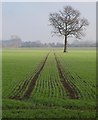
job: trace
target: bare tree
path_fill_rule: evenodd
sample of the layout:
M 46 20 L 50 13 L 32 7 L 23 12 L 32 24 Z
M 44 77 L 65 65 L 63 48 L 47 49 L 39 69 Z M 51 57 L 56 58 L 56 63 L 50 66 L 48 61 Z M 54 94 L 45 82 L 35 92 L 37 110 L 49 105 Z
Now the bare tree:
M 64 7 L 63 11 L 59 11 L 58 13 L 50 13 L 49 17 L 50 25 L 53 26 L 54 30 L 53 28 L 53 33 L 56 34 L 61 35 L 59 36 L 64 36 L 65 40 L 64 48 L 64 52 L 66 52 L 67 43 L 67 39 L 68 37 L 72 37 L 75 36 L 75 37 L 80 39 L 82 35 L 83 37 L 85 34 L 84 35 L 83 31 L 85 28 L 85 27 L 89 25 L 89 24 L 88 20 L 84 18 L 80 18 L 80 13 L 79 11 L 74 9 L 70 6 L 65 6 L 67 7 Z

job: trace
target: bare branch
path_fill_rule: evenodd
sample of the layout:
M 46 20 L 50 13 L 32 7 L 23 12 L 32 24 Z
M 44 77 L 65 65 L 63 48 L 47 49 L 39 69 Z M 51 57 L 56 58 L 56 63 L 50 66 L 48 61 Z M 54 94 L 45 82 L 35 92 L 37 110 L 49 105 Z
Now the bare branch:
M 81 19 L 80 17 L 80 13 L 79 11 L 74 9 L 70 6 L 65 6 L 67 7 L 64 7 L 63 11 L 59 11 L 58 13 L 50 13 L 49 17 L 50 25 L 53 26 L 54 30 L 53 32 L 55 33 L 53 34 L 57 34 L 66 36 L 70 37 L 68 36 L 74 36 L 78 38 L 81 38 L 79 37 L 84 36 L 83 30 L 89 25 L 88 20 L 84 18 Z

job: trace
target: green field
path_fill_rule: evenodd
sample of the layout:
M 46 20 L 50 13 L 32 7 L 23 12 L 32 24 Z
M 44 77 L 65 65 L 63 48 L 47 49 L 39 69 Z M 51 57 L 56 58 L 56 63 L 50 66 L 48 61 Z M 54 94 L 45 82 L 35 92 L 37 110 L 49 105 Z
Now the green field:
M 79 49 L 69 49 L 68 53 L 64 53 L 63 54 L 62 49 L 56 49 L 52 50 L 46 49 L 4 49 L 2 53 L 2 91 L 3 97 L 2 95 L 3 101 L 3 118 L 18 118 L 16 119 L 23 118 L 30 118 L 34 119 L 39 118 L 41 119 L 46 118 L 58 118 L 68 120 L 68 119 L 73 120 L 81 120 L 81 119 L 85 120 L 89 119 L 90 120 L 95 119 L 96 115 L 96 50 L 94 49 L 83 49 L 77 48 Z

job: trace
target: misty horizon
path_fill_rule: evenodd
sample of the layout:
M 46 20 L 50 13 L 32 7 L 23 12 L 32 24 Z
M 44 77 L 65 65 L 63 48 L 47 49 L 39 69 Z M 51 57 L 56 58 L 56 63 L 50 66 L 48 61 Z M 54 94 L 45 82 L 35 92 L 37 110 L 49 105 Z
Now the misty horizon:
M 56 36 L 52 37 L 51 30 L 52 32 L 52 27 L 49 26 L 49 13 L 54 12 L 58 12 L 58 11 L 63 9 L 64 6 L 69 5 L 70 5 L 75 9 L 79 10 L 81 14 L 80 18 L 81 17 L 87 18 L 90 24 L 87 28 L 85 32 L 86 34 L 86 36 L 81 38 L 81 41 L 87 41 L 92 42 L 90 41 L 96 42 L 96 4 L 94 3 L 69 3 L 65 2 L 57 3 L 58 2 L 50 3 L 52 2 L 46 3 L 36 3 L 30 2 L 32 3 L 26 2 L 28 3 L 22 2 L 19 2 L 15 3 L 3 3 L 2 8 L 2 21 L 3 19 L 2 27 L 2 39 L 0 35 L 0 39 L 3 40 L 9 40 L 12 35 L 16 35 L 19 36 L 22 41 L 40 41 L 43 43 L 50 43 L 54 42 L 55 43 L 60 42 L 58 43 L 63 43 L 64 41 L 63 37 L 60 37 Z M 70 43 L 77 39 L 73 37 L 74 38 L 69 38 L 69 43 Z

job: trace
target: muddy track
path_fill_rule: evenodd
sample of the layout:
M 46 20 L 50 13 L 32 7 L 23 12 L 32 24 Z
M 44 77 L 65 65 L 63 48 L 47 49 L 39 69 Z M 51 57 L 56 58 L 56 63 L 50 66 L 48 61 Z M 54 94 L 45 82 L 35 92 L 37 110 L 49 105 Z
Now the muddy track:
M 19 83 L 18 87 L 16 87 L 14 91 L 12 91 L 11 95 L 9 97 L 10 99 L 14 99 L 18 100 L 27 99 L 29 98 L 33 90 L 36 83 L 36 81 L 38 78 L 40 74 L 40 73 L 42 70 L 45 64 L 50 53 L 51 52 L 49 52 L 44 59 L 40 64 L 35 71 L 36 71 L 34 75 L 33 74 L 33 78 L 32 75 L 27 81 L 27 79 L 20 84 Z
M 64 87 L 66 91 L 68 96 L 70 97 L 68 98 L 74 99 L 78 99 L 78 94 L 74 87 L 69 83 L 66 77 L 66 75 L 63 70 L 61 64 L 60 66 L 60 62 L 57 57 L 55 53 L 54 53 L 56 64 L 58 69 L 59 75 L 61 80 L 60 80 Z
M 32 79 L 28 87 L 28 88 L 22 98 L 22 99 L 29 98 L 34 88 L 36 81 L 37 80 L 39 75 L 40 75 L 40 73 L 42 70 L 44 66 L 49 55 L 49 53 L 48 53 L 45 59 L 40 67 Z

